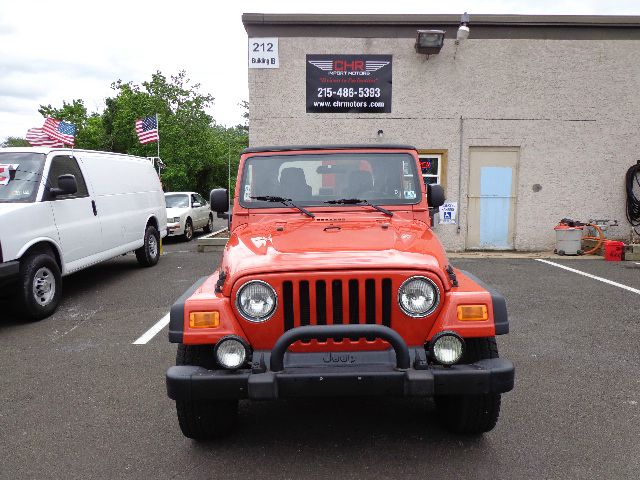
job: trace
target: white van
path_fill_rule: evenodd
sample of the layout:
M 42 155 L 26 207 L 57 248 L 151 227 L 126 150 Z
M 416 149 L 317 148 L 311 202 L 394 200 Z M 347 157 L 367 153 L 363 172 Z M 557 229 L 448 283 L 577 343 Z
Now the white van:
M 62 288 L 61 277 L 133 250 L 142 266 L 153 266 L 159 261 L 161 240 L 166 234 L 166 213 L 164 196 L 158 176 L 149 160 L 140 157 L 95 151 L 38 147 L 26 148 L 0 148 L 0 292 L 13 290 L 7 286 L 17 286 L 18 313 L 33 320 L 44 318 L 54 312 L 60 300 Z

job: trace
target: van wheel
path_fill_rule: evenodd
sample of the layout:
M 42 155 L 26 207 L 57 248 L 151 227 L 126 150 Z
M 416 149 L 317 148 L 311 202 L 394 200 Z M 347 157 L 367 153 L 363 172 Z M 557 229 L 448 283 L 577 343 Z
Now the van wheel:
M 50 316 L 56 309 L 61 298 L 62 284 L 60 270 L 55 260 L 49 255 L 45 253 L 35 253 L 23 259 L 20 266 L 20 288 L 16 311 L 19 315 L 34 321 Z
M 184 235 L 184 239 L 187 241 L 191 241 L 193 237 L 194 232 L 193 231 L 193 226 L 192 222 L 190 218 L 187 218 L 185 225 Z
M 207 224 L 204 226 L 203 231 L 207 234 L 212 232 L 213 230 L 213 219 L 212 215 L 209 215 Z
M 439 416 L 444 427 L 452 432 L 466 434 L 481 434 L 492 430 L 496 424 L 499 416 L 501 401 L 501 394 L 481 394 L 477 395 L 443 395 L 434 397 L 435 402 Z M 499 357 L 495 337 L 488 338 L 474 338 L 465 340 L 466 351 L 462 360 L 463 363 L 473 363 L 480 360 Z
M 135 251 L 136 258 L 141 266 L 148 267 L 153 266 L 158 263 L 160 255 L 160 237 L 156 228 L 152 225 L 148 225 L 145 231 L 143 246 Z
M 214 399 L 207 400 L 176 401 L 176 407 L 178 420 L 181 431 L 187 437 L 199 441 L 203 441 L 230 435 L 237 421 L 238 405 L 238 399 Z M 216 369 L 213 354 L 213 345 L 189 345 L 179 344 L 176 359 L 176 365 L 197 365 L 209 369 Z

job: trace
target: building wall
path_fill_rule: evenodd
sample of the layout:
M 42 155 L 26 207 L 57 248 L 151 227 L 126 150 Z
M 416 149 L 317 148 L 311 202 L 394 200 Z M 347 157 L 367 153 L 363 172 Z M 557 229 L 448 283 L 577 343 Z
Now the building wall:
M 436 229 L 447 250 L 465 250 L 468 165 L 470 147 L 520 147 L 514 244 L 517 250 L 540 250 L 553 248 L 555 240 L 553 228 L 561 218 L 590 219 L 617 219 L 621 226 L 610 229 L 611 236 L 628 240 L 631 229 L 625 218 L 624 178 L 626 170 L 640 158 L 640 41 L 634 40 L 469 39 L 456 47 L 453 40 L 446 40 L 440 54 L 428 57 L 416 53 L 410 38 L 333 38 L 281 37 L 279 41 L 280 69 L 249 69 L 250 119 L 250 145 L 341 143 L 407 143 L 422 149 L 447 149 L 448 155 L 446 190 L 448 200 L 459 202 L 459 225 L 438 225 Z M 306 114 L 306 54 L 341 54 L 393 54 L 393 89 L 392 112 L 387 114 Z M 532 190 L 534 183 L 543 186 L 539 193 Z M 377 136 L 378 130 L 384 130 L 382 139 Z

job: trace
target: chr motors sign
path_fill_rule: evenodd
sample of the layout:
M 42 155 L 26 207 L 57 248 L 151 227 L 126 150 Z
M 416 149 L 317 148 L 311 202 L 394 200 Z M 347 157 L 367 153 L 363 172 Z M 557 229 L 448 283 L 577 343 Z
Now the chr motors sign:
M 343 55 L 306 55 L 306 113 L 391 113 L 392 85 L 392 55 Z

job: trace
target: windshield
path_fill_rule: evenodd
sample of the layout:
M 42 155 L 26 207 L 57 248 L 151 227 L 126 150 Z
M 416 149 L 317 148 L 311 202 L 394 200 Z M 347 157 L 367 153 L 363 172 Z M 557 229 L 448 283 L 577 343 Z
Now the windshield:
M 171 195 L 165 195 L 166 208 L 189 208 L 189 196 L 182 194 L 173 194 Z
M 330 154 L 313 154 L 258 156 L 248 158 L 245 162 L 241 187 L 240 205 L 249 208 L 273 208 L 275 203 L 264 201 L 263 197 L 277 196 L 293 200 L 298 204 L 307 206 L 324 205 L 331 200 L 353 199 L 366 200 L 372 203 L 386 205 L 415 204 L 419 202 L 420 186 L 415 160 L 411 155 L 403 153 L 334 153 Z M 333 206 L 345 205 L 340 203 Z
M 45 161 L 45 154 L 23 153 L 0 153 L 0 203 L 30 203 L 35 201 Z

